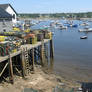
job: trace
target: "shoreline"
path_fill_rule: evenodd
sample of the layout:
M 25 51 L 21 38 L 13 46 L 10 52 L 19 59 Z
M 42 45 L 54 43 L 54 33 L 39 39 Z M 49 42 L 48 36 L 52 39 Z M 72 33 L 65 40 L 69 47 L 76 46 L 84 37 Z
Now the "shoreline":
M 32 73 L 27 76 L 26 75 L 26 79 L 23 79 L 23 78 L 19 76 L 15 76 L 15 80 L 16 80 L 14 84 L 15 85 L 10 84 L 6 82 L 2 82 L 0 85 L 0 92 L 21 92 L 25 89 L 23 88 L 31 88 L 39 91 L 40 92 L 53 92 L 54 88 L 58 86 L 58 87 L 63 88 L 63 87 L 68 90 L 72 88 L 77 88 L 81 86 L 79 84 L 74 82 L 61 77 L 61 76 L 58 75 L 54 73 L 46 71 L 47 72 L 44 72 L 41 66 L 37 66 L 35 67 L 35 71 L 32 75 Z

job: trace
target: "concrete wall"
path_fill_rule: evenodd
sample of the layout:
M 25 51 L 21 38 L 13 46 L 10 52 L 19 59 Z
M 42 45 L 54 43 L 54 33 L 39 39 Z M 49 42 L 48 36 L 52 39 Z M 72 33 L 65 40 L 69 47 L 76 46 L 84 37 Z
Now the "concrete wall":
M 5 21 L 1 20 L 0 21 L 0 32 L 5 32 L 2 30 L 6 30 L 6 32 L 8 32 L 12 30 L 12 21 L 8 20 L 3 20 Z

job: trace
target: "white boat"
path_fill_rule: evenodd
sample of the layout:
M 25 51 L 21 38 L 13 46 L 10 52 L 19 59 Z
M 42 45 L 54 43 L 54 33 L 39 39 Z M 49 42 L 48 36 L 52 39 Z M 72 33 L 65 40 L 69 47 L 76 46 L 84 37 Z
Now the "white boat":
M 64 25 L 62 23 L 58 22 L 54 23 L 57 25 L 55 26 Z
M 67 29 L 67 26 L 59 26 L 59 27 L 61 30 L 66 29 Z
M 79 25 L 83 26 L 88 26 L 90 24 L 88 23 L 83 23 Z
M 87 39 L 87 36 L 81 36 L 80 39 Z
M 92 28 L 86 28 L 82 29 L 77 30 L 80 32 L 92 32 Z
M 89 32 L 92 31 L 92 28 L 89 28 L 88 30 Z

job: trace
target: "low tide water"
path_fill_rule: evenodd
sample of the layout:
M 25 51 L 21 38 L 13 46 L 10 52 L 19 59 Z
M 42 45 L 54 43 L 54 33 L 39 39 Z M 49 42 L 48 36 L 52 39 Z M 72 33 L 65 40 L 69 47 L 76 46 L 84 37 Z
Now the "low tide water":
M 87 33 L 82 33 L 78 32 L 78 30 L 80 27 L 78 28 L 69 28 L 66 30 L 54 30 L 55 33 L 54 38 L 55 54 L 55 71 L 59 74 L 65 78 L 72 80 L 72 79 L 78 81 L 91 81 L 92 83 L 92 72 L 91 74 L 92 70 L 92 34 L 91 32 Z M 83 36 L 84 35 L 88 36 L 88 39 L 80 39 L 80 36 Z
M 83 81 L 91 81 L 92 83 L 92 32 L 87 33 L 83 33 L 82 31 L 82 33 L 78 32 L 78 29 L 83 27 L 79 26 L 78 28 L 69 28 L 66 30 L 53 29 L 52 31 L 54 32 L 53 41 L 54 39 L 54 44 L 55 60 L 55 69 L 56 73 L 57 73 L 63 77 L 70 80 Z M 80 39 L 80 36 L 84 36 L 84 35 L 88 36 L 88 39 Z M 79 24 L 82 22 L 78 21 L 75 21 L 75 23 Z M 90 23 L 90 26 L 92 26 L 92 23 Z

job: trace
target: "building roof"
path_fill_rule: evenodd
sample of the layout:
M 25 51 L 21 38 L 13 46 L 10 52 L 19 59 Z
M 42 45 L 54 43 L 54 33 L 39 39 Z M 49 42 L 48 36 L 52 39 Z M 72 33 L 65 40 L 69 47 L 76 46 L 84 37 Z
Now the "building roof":
M 4 9 L 5 10 L 8 6 L 8 4 L 0 4 L 0 8 Z
M 12 18 L 12 15 L 11 15 L 3 9 L 1 7 L 0 10 L 0 18 Z
M 9 4 L 0 4 L 0 8 L 4 9 L 5 11 L 9 5 L 10 6 L 16 14 L 17 14 L 17 13 L 13 7 Z

